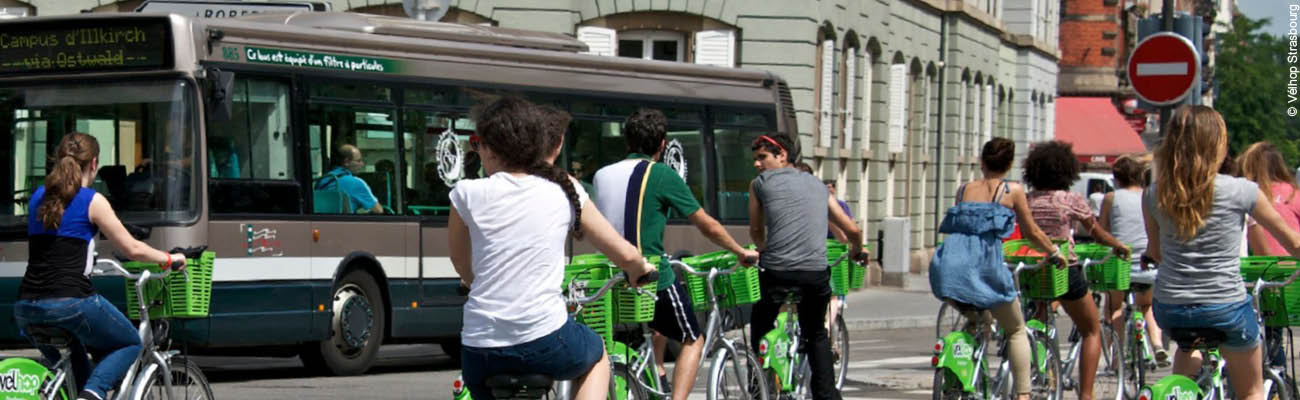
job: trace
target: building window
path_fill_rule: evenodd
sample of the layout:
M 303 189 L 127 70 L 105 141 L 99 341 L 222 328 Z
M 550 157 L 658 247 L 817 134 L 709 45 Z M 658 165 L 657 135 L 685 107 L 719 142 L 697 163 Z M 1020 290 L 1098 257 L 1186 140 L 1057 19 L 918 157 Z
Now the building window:
M 889 151 L 893 153 L 900 153 L 904 149 L 906 137 L 905 133 L 907 114 L 907 78 L 908 66 L 904 64 L 892 64 L 890 68 L 889 95 L 889 134 L 888 139 Z
M 668 31 L 625 31 L 618 33 L 618 46 L 617 55 L 621 57 L 649 59 L 680 62 L 685 60 L 684 53 L 685 43 L 684 34 Z

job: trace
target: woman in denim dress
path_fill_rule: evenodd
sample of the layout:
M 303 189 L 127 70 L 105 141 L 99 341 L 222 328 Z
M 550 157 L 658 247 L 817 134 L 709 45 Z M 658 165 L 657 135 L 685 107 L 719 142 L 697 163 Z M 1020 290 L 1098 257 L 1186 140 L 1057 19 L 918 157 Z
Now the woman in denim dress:
M 1050 249 L 1048 257 L 1057 265 L 1063 265 L 1064 260 L 1048 238 L 1031 219 L 1025 192 L 1021 185 L 1009 182 L 1005 178 L 1014 157 L 1014 142 L 1003 138 L 995 138 L 984 144 L 980 158 L 983 178 L 963 184 L 957 191 L 957 204 L 949 209 L 940 227 L 941 232 L 949 235 L 933 256 L 929 273 L 932 293 L 941 300 L 990 312 L 1009 339 L 1008 357 L 1011 361 L 1015 390 L 1020 400 L 1027 399 L 1031 390 L 1030 371 L 1030 350 L 1023 317 L 1011 274 L 1004 261 L 1001 240 L 1012 232 L 1016 220 L 1035 248 Z

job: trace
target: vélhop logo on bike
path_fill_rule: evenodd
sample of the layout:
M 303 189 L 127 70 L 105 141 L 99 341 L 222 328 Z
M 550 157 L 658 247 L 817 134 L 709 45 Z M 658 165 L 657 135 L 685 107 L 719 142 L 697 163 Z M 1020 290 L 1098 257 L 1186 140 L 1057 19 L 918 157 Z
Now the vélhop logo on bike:
M 13 368 L 0 373 L 0 393 L 16 393 L 30 395 L 35 395 L 40 387 L 41 379 L 40 375 L 26 374 L 17 368 Z
M 1175 386 L 1176 387 L 1171 388 L 1170 394 L 1166 396 L 1166 400 L 1194 400 L 1197 398 L 1197 394 L 1193 391 L 1189 390 L 1184 390 L 1183 388 Z

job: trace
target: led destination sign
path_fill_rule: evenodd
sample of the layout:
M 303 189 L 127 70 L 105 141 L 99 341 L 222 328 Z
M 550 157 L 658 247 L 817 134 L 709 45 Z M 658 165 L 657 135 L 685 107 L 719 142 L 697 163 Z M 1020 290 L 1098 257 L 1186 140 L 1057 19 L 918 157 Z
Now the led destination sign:
M 0 23 L 0 74 L 79 72 L 105 70 L 158 68 L 170 67 L 170 42 L 168 21 L 164 19 L 154 20 L 131 19 L 127 20 L 78 21 L 75 25 L 63 23 Z

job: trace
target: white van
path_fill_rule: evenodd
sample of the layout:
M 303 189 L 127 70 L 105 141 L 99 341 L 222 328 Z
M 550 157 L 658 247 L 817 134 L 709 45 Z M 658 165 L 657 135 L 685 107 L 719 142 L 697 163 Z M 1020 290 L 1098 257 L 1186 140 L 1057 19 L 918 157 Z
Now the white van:
M 1080 172 L 1078 180 L 1071 185 L 1070 191 L 1083 195 L 1088 201 L 1093 210 L 1094 215 L 1100 217 L 1100 207 L 1105 194 L 1115 191 L 1115 183 L 1112 173 L 1088 172 Z M 1090 237 L 1090 233 L 1085 230 L 1080 226 L 1076 226 L 1076 236 L 1083 237 Z

